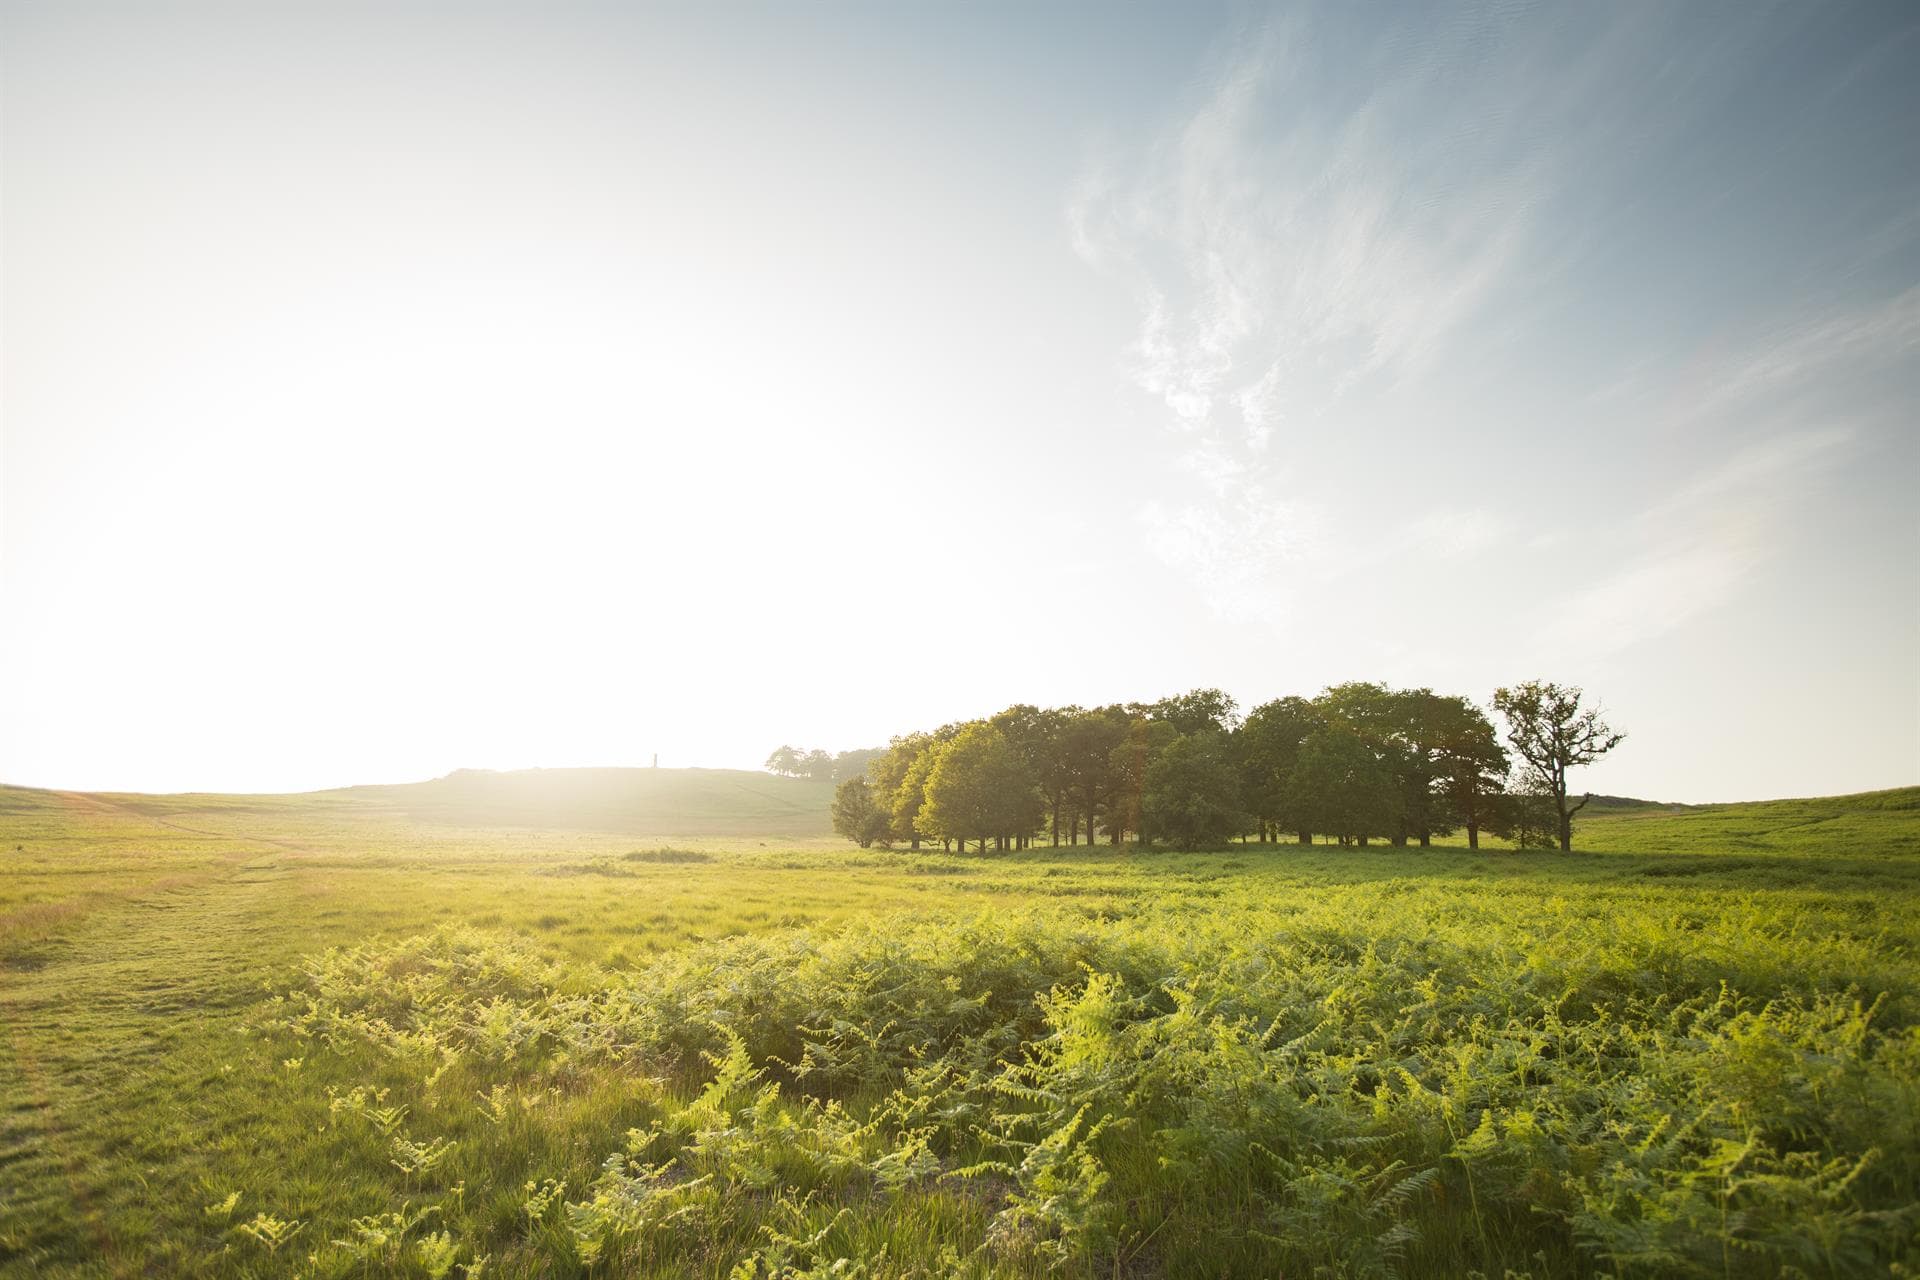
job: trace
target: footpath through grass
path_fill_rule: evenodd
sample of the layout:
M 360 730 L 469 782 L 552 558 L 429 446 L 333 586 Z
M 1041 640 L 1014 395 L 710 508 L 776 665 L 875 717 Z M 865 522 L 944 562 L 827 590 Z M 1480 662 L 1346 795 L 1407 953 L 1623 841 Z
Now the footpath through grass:
M 391 813 L 295 800 L 105 798 L 0 790 L 0 1275 L 1285 1276 L 1898 1275 L 1920 1258 L 1920 790 L 1772 805 L 1608 812 L 1583 825 L 1581 854 L 1239 847 L 1208 855 L 1075 850 L 961 859 L 752 838 L 668 841 L 569 830 L 458 830 Z

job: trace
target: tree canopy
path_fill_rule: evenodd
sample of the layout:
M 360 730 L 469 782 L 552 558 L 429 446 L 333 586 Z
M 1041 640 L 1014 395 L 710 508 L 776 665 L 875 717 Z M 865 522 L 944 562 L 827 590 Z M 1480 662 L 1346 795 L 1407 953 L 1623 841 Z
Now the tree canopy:
M 1626 736 L 1605 723 L 1597 709 L 1582 709 L 1583 690 L 1576 686 L 1562 686 L 1537 680 L 1495 691 L 1493 705 L 1508 721 L 1507 737 L 1515 752 L 1531 768 L 1533 779 L 1553 800 L 1558 822 L 1558 835 L 1561 851 L 1571 851 L 1572 817 L 1592 799 L 1590 795 L 1569 806 L 1567 776 L 1569 769 L 1588 765 L 1619 745 Z
M 927 774 L 924 797 L 914 822 L 922 834 L 959 841 L 992 839 L 1004 850 L 1010 841 L 1028 836 L 1040 826 L 1041 797 L 1020 756 L 1003 732 L 988 722 L 968 724 L 935 751 Z
M 836 772 L 857 755 L 864 772 L 837 779 L 835 828 L 855 841 L 1020 850 L 1039 837 L 1057 844 L 1163 844 L 1184 849 L 1217 846 L 1235 837 L 1270 842 L 1421 845 L 1464 828 L 1469 847 L 1478 848 L 1482 833 L 1533 838 L 1541 805 L 1550 802 L 1561 847 L 1569 847 L 1571 808 L 1565 802 L 1565 772 L 1613 748 L 1622 737 L 1579 706 L 1580 690 L 1535 683 L 1499 691 L 1494 703 L 1508 719 L 1509 752 L 1483 709 L 1466 697 L 1355 680 L 1330 687 L 1314 698 L 1286 695 L 1241 713 L 1235 701 L 1217 688 L 1100 707 L 1014 705 L 985 718 L 895 736 L 885 749 L 834 756 Z M 806 771 L 819 753 L 782 747 L 768 767 Z

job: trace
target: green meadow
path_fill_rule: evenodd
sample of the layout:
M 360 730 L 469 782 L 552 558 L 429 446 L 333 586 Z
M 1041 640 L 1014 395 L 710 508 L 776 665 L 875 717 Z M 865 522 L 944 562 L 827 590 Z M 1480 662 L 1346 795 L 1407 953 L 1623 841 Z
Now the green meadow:
M 1704 808 L 1597 803 L 1580 815 L 1573 852 L 1235 844 L 1206 854 L 1104 847 L 961 855 L 855 848 L 826 835 L 827 785 L 718 770 L 485 777 L 287 797 L 86 795 L 0 788 L 0 1275 L 877 1277 L 1902 1276 L 1920 1269 L 1920 790 Z

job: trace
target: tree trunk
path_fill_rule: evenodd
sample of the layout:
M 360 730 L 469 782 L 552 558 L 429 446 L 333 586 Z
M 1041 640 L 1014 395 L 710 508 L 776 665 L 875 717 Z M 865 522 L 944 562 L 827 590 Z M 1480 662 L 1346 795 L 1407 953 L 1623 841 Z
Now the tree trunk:
M 1312 842 L 1312 834 L 1310 831 L 1303 830 L 1296 832 L 1297 844 L 1303 846 L 1311 846 Z
M 1556 769 L 1551 779 L 1551 785 L 1559 820 L 1559 839 L 1561 852 L 1571 852 L 1571 824 L 1572 812 L 1567 805 L 1566 786 L 1564 769 Z
M 1051 823 L 1051 846 L 1057 848 L 1060 844 L 1060 832 L 1061 804 L 1060 797 L 1056 794 L 1053 799 Z
M 1470 821 L 1467 825 L 1467 829 L 1470 850 L 1478 850 L 1479 846 L 1478 841 L 1478 826 L 1476 822 Z
M 1423 848 L 1431 848 L 1431 832 L 1422 830 L 1419 834 L 1419 845 Z

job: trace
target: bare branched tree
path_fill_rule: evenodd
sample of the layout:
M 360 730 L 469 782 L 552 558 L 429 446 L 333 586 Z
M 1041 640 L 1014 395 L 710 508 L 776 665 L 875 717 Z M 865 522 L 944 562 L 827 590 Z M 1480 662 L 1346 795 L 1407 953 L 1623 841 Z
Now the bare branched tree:
M 1590 793 L 1570 807 L 1567 798 L 1567 770 L 1590 764 L 1622 742 L 1626 735 L 1603 722 L 1597 709 L 1581 710 L 1582 688 L 1532 681 L 1510 688 L 1501 688 L 1494 693 L 1494 707 L 1508 722 L 1507 738 L 1517 754 L 1544 780 L 1552 796 L 1558 818 L 1560 847 L 1563 852 L 1571 850 L 1572 817 L 1592 799 Z

